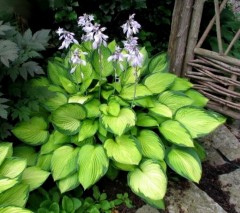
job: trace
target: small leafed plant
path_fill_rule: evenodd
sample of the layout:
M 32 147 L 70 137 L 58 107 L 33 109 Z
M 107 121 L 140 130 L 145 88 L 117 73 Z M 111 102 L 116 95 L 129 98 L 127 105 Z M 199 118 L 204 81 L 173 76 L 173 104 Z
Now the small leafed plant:
M 40 113 L 34 114 L 30 120 L 18 123 L 12 131 L 15 136 L 23 142 L 29 145 L 39 147 L 39 151 L 36 166 L 51 172 L 53 179 L 62 193 L 81 187 L 85 190 L 92 186 L 105 175 L 113 179 L 118 170 L 128 171 L 127 178 L 128 185 L 134 193 L 150 204 L 158 208 L 164 208 L 164 197 L 167 190 L 168 174 L 168 166 L 180 175 L 191 181 L 199 182 L 202 172 L 201 162 L 203 154 L 202 146 L 194 140 L 211 132 L 224 122 L 225 118 L 214 112 L 204 108 L 208 100 L 194 89 L 189 81 L 167 72 L 168 66 L 166 54 L 162 53 L 150 58 L 144 47 L 140 49 L 135 36 L 141 26 L 134 19 L 134 15 L 130 16 L 128 21 L 122 26 L 126 38 L 121 49 L 114 41 L 107 43 L 108 36 L 103 33 L 105 29 L 95 22 L 93 16 L 85 14 L 79 18 L 78 25 L 82 27 L 84 33 L 81 44 L 74 38 L 74 34 L 59 27 L 57 32 L 63 40 L 60 49 L 71 47 L 64 58 L 55 57 L 48 65 L 48 76 L 32 80 L 30 90 L 37 88 L 46 88 L 55 95 L 40 101 L 43 108 Z

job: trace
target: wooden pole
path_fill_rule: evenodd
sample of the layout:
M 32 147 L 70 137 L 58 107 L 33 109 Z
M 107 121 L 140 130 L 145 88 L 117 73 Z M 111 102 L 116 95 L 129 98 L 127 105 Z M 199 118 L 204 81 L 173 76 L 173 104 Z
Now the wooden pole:
M 216 24 L 217 38 L 218 44 L 219 54 L 222 55 L 223 55 L 223 48 L 221 34 L 220 16 L 220 13 L 219 4 L 218 0 L 214 0 L 215 15 L 216 17 Z

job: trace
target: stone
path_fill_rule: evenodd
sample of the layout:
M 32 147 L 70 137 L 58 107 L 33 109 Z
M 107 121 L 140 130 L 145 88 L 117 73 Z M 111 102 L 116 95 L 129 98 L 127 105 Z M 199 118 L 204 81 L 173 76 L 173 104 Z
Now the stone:
M 196 186 L 195 184 L 191 183 L 190 182 L 190 187 L 183 190 L 184 189 L 178 189 L 178 187 L 173 185 L 169 188 L 169 192 L 167 194 L 165 198 L 166 204 L 166 212 L 169 213 L 227 213 L 224 209 L 211 198 L 203 191 Z
M 219 180 L 222 186 L 221 187 L 222 190 L 229 193 L 230 197 L 230 198 L 229 202 L 234 205 L 235 205 L 235 208 L 236 212 L 240 212 L 240 175 L 240 169 L 236 169 L 236 170 L 227 174 L 224 174 L 219 176 Z
M 156 209 L 148 205 L 145 205 L 143 206 L 136 211 L 136 213 L 158 213 L 160 212 Z

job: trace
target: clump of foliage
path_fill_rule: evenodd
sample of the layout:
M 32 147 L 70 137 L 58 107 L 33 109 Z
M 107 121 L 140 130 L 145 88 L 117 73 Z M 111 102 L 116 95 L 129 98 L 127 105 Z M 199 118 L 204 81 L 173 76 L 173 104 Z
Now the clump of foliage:
M 10 116 L 14 119 L 19 118 L 22 120 L 28 119 L 30 114 L 31 109 L 36 110 L 37 106 L 35 101 L 30 103 L 28 99 L 24 99 L 24 94 L 26 94 L 28 89 L 24 90 L 24 84 L 28 79 L 38 75 L 45 74 L 42 68 L 36 60 L 43 57 L 39 52 L 44 50 L 48 44 L 49 36 L 49 30 L 42 30 L 38 31 L 33 34 L 29 28 L 23 35 L 16 30 L 15 27 L 11 26 L 7 23 L 4 24 L 2 20 L 0 22 L 0 79 L 1 84 L 0 91 L 0 138 L 3 139 L 10 135 L 9 129 L 11 128 Z
M 19 140 L 28 145 L 35 147 L 39 150 L 37 158 L 36 166 L 51 173 L 53 179 L 62 194 L 80 188 L 87 190 L 105 175 L 111 179 L 115 178 L 119 170 L 127 171 L 127 182 L 132 191 L 148 203 L 158 208 L 164 208 L 164 197 L 167 191 L 168 173 L 168 167 L 190 181 L 199 182 L 202 172 L 201 162 L 204 151 L 195 139 L 209 133 L 225 122 L 225 118 L 219 114 L 204 108 L 208 100 L 198 92 L 192 88 L 192 84 L 186 79 L 180 78 L 168 72 L 168 64 L 166 54 L 158 54 L 150 58 L 145 48 L 139 48 L 135 34 L 139 32 L 140 24 L 134 20 L 134 14 L 130 16 L 128 21 L 122 26 L 126 39 L 123 43 L 123 48 L 119 47 L 115 41 L 107 42 L 108 36 L 104 34 L 105 28 L 94 22 L 94 16 L 85 14 L 77 20 L 84 33 L 81 44 L 74 38 L 74 34 L 59 27 L 57 32 L 63 41 L 60 50 L 72 46 L 64 58 L 56 57 L 48 63 L 48 77 L 35 78 L 31 81 L 30 90 L 43 89 L 55 95 L 38 100 L 43 109 L 26 121 L 20 122 L 13 128 L 12 132 Z

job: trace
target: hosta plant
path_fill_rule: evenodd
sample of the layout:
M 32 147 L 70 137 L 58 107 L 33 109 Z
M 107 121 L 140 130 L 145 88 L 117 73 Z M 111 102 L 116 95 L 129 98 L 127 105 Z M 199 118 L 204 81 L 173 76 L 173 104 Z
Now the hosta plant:
M 134 19 L 134 15 L 130 16 L 128 21 L 122 27 L 126 37 L 123 48 L 119 47 L 115 41 L 107 43 L 108 37 L 103 33 L 106 28 L 101 28 L 99 24 L 93 23 L 95 17 L 86 14 L 80 17 L 78 23 L 83 30 L 82 42 L 78 42 L 72 33 L 59 28 L 57 32 L 64 41 L 59 49 L 71 47 L 65 57 L 61 58 L 57 57 L 48 63 L 48 76 L 32 80 L 30 89 L 46 88 L 55 95 L 40 100 L 43 109 L 41 114 L 34 114 L 30 120 L 18 123 L 12 131 L 15 136 L 25 144 L 38 147 L 39 153 L 36 165 L 45 170 L 50 171 L 53 179 L 62 193 L 81 187 L 85 190 L 92 186 L 105 175 L 112 178 L 120 170 L 127 171 L 127 184 L 134 193 L 153 206 L 164 209 L 163 199 L 167 190 L 168 176 L 168 167 L 187 179 L 198 183 L 202 173 L 201 160 L 203 153 L 201 146 L 194 140 L 211 132 L 224 122 L 225 118 L 214 112 L 204 108 L 208 100 L 194 89 L 189 81 L 167 72 L 168 65 L 166 55 L 162 53 L 150 58 L 144 47 L 138 48 L 137 38 L 133 35 L 139 32 L 140 26 Z

